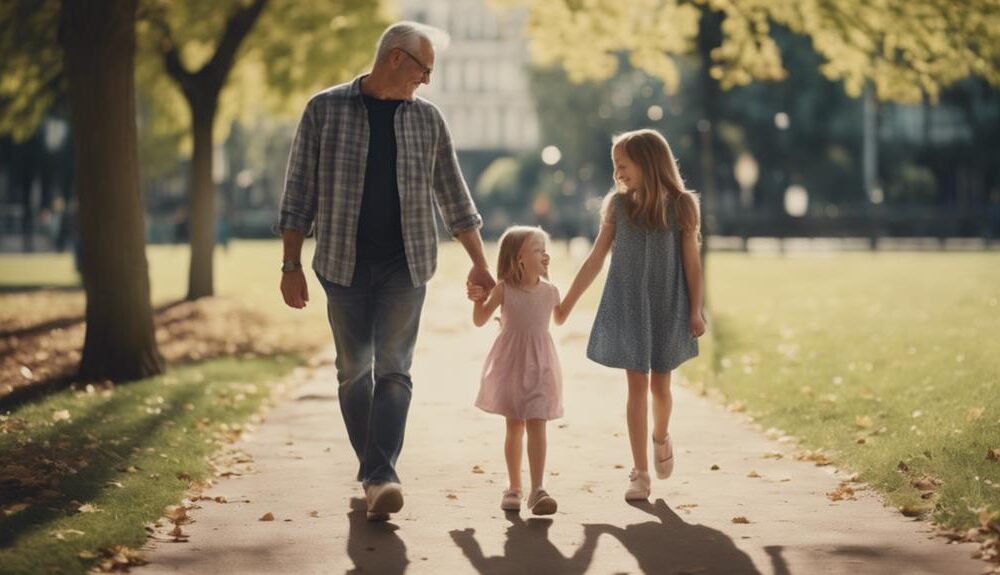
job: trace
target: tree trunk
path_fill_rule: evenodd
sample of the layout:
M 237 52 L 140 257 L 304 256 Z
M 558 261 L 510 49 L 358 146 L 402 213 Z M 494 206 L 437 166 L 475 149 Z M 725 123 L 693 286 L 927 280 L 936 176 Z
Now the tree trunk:
M 222 36 L 212 58 L 197 72 L 189 72 L 181 62 L 180 49 L 174 41 L 169 24 L 163 19 L 152 20 L 163 34 L 162 43 L 165 69 L 184 94 L 191 112 L 194 147 L 192 156 L 189 223 L 191 251 L 187 300 L 192 300 L 213 295 L 213 258 L 216 233 L 214 186 L 212 179 L 213 146 L 212 131 L 219 95 L 234 64 L 240 46 L 255 24 L 268 0 L 254 0 L 249 4 L 240 4 L 227 20 Z
M 213 151 L 212 132 L 218 93 L 210 88 L 197 91 L 196 97 L 189 101 L 191 110 L 194 141 L 192 159 L 189 204 L 189 227 L 191 251 L 187 300 L 191 300 L 214 295 L 213 269 L 213 258 L 216 234 L 214 184 L 212 179 Z
M 72 117 L 75 158 L 75 183 L 78 196 L 82 255 L 87 271 L 83 278 L 86 295 L 86 335 L 79 372 L 80 378 L 122 381 L 145 378 L 163 372 L 163 361 L 156 346 L 153 327 L 144 233 L 144 215 L 139 183 L 134 92 L 135 20 L 137 0 L 63 0 L 61 32 Z
M 709 237 L 713 230 L 715 193 L 715 166 L 717 159 L 717 140 L 715 133 L 721 118 L 720 107 L 721 91 L 717 81 L 711 77 L 710 70 L 712 65 L 711 52 L 722 44 L 722 15 L 705 7 L 701 12 L 697 45 L 701 63 L 699 77 L 704 118 L 698 125 L 698 140 L 701 145 L 702 180 L 701 185 L 701 230 L 702 234 L 701 259 L 704 288 L 703 300 L 706 306 L 708 301 L 707 278 L 707 258 L 709 247 Z

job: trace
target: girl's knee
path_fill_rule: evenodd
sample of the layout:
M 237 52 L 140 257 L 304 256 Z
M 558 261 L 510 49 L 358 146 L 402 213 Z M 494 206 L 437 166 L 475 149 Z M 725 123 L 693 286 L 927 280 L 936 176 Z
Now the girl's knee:
M 533 435 L 545 432 L 546 426 L 546 420 L 542 419 L 531 419 L 526 422 L 527 431 L 529 435 Z

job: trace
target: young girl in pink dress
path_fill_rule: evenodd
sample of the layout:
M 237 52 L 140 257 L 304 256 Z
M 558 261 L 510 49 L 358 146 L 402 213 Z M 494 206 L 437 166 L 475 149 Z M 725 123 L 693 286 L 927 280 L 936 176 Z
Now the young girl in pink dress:
M 501 509 L 508 511 L 520 511 L 522 495 L 521 473 L 522 441 L 526 429 L 531 485 L 527 506 L 536 515 L 554 514 L 558 504 L 546 491 L 542 484 L 546 451 L 546 421 L 562 417 L 561 370 L 556 350 L 548 329 L 554 311 L 559 324 L 565 319 L 559 310 L 560 297 L 557 288 L 547 281 L 549 257 L 546 251 L 547 235 L 541 228 L 516 226 L 505 231 L 500 241 L 497 271 L 498 285 L 487 295 L 479 286 L 469 286 L 468 296 L 474 301 L 473 320 L 478 327 L 487 323 L 497 307 L 501 307 L 500 331 L 484 365 L 479 393 L 475 405 L 485 411 L 506 417 L 505 457 L 509 476 L 509 486 L 502 494 Z

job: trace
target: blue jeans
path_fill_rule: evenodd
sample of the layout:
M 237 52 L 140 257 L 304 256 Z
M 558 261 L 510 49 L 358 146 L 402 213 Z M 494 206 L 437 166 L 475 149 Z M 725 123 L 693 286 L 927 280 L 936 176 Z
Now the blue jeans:
M 384 263 L 356 266 L 351 287 L 341 286 L 318 277 L 327 294 L 329 319 L 335 342 L 339 403 L 351 444 L 360 462 L 358 478 L 365 485 L 400 481 L 394 467 L 402 447 L 408 411 L 412 393 L 412 382 L 409 374 L 426 287 L 413 287 L 405 255 Z

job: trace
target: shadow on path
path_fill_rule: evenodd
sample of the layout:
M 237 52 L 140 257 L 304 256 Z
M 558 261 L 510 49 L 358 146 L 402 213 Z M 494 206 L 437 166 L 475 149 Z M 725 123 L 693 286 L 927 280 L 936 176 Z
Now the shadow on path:
M 409 565 L 406 546 L 396 533 L 398 526 L 388 522 L 369 522 L 366 517 L 366 501 L 360 498 L 351 498 L 351 511 L 348 515 L 349 523 L 349 534 L 346 552 L 354 564 L 354 569 L 347 571 L 348 574 L 367 573 L 375 573 L 393 575 L 404 573 Z
M 507 539 L 505 543 L 503 556 L 485 557 L 479 543 L 476 539 L 474 529 L 454 530 L 450 532 L 452 538 L 476 570 L 482 574 L 507 574 L 536 573 L 581 574 L 585 572 L 590 564 L 596 547 L 598 532 L 591 526 L 584 526 L 584 541 L 571 558 L 565 557 L 548 538 L 548 531 L 553 523 L 551 519 L 530 518 L 526 522 L 515 512 L 507 512 L 507 518 L 512 524 L 507 530 Z
M 634 556 L 643 572 L 660 574 L 677 573 L 724 573 L 728 575 L 760 574 L 748 555 L 737 548 L 731 539 L 721 532 L 704 526 L 685 523 L 661 498 L 654 503 L 644 502 L 629 503 L 634 507 L 652 515 L 659 520 L 633 524 L 623 528 L 607 524 L 584 526 L 598 533 L 612 535 Z M 787 573 L 787 569 L 779 571 L 778 565 L 785 566 L 779 552 L 770 556 L 776 572 Z

